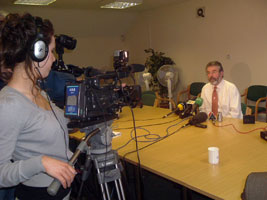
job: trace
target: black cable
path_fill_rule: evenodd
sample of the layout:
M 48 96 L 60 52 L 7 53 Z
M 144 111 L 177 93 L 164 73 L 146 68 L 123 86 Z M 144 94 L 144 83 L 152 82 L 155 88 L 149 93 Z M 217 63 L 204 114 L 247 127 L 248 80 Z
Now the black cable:
M 162 117 L 155 117 L 155 118 L 141 119 L 135 119 L 135 121 L 143 121 L 141 122 L 145 121 L 149 121 L 163 119 Z M 132 119 L 127 120 L 123 120 L 119 119 L 119 121 L 120 123 L 132 121 Z M 172 117 L 173 118 L 175 117 L 175 118 L 180 116 L 177 115 Z M 170 118 L 171 118 L 171 117 L 167 117 Z
M 138 135 L 137 138 L 145 137 L 144 138 L 146 139 L 148 140 L 142 140 L 144 141 L 138 140 L 138 142 L 149 142 L 154 141 L 160 138 L 161 136 L 158 134 L 153 134 L 148 130 L 144 128 L 140 127 L 139 127 L 135 129 L 140 129 L 146 131 L 147 133 L 148 134 Z M 133 132 L 133 128 L 130 133 L 131 138 L 135 140 L 135 136 L 134 138 L 132 134 Z M 154 138 L 152 137 L 151 138 L 148 136 L 155 136 Z
M 139 149 L 138 148 L 138 152 L 140 150 L 142 150 L 164 139 L 165 139 L 170 136 L 179 131 L 183 128 L 185 127 L 183 126 L 179 128 L 173 132 L 169 134 L 168 131 L 168 129 L 174 126 L 175 126 L 180 123 L 186 120 L 188 118 L 184 118 L 183 120 L 178 123 L 167 128 L 166 130 L 168 134 L 165 136 L 156 141 L 149 144 Z M 132 150 L 134 151 L 127 152 L 127 153 L 123 155 L 123 159 L 125 159 L 126 156 L 132 153 L 136 152 L 136 150 Z
M 103 181 L 105 184 L 105 182 L 106 166 L 108 149 L 106 148 L 108 148 L 107 145 L 108 135 L 107 133 L 108 129 L 107 131 L 108 126 L 107 121 L 105 114 L 105 112 L 101 105 L 100 104 L 100 99 L 98 95 L 97 94 L 96 92 L 95 94 L 93 89 L 92 92 L 96 98 L 97 99 L 96 103 L 97 101 L 98 106 L 101 110 L 104 118 L 105 130 L 104 129 L 105 133 L 104 131 L 105 137 L 105 155 L 104 168 L 103 179 L 104 177 Z M 102 94 L 104 94 L 103 92 Z
M 143 147 L 139 149 L 138 147 L 136 150 L 126 153 L 123 157 L 122 160 L 125 164 L 126 162 L 125 157 L 129 154 L 136 152 L 140 153 L 139 152 L 139 150 L 145 149 L 146 148 L 166 138 L 172 135 L 182 129 L 185 126 L 183 126 L 179 128 L 173 132 L 169 134 L 168 130 L 172 127 L 177 125 L 181 123 L 187 119 L 186 117 L 185 119 L 184 119 L 181 121 L 173 125 L 169 126 L 166 130 L 167 134 L 163 137 L 158 140 Z M 139 181 L 140 179 L 140 175 L 141 177 L 141 182 L 142 180 L 141 184 L 142 188 L 141 186 L 141 193 L 143 188 L 144 188 L 143 183 L 142 174 L 140 172 L 141 172 L 140 170 L 138 171 L 139 173 Z M 142 166 L 138 165 L 138 169 L 142 169 L 141 168 L 141 167 Z M 126 167 L 126 164 L 125 165 Z M 141 197 L 142 199 L 142 196 Z
M 116 151 L 117 151 L 127 146 L 131 141 L 135 140 L 136 141 L 134 137 L 132 135 L 132 130 L 131 133 L 131 138 L 127 143 L 116 149 Z M 154 135 L 158 136 L 158 139 L 160 139 L 160 135 L 156 134 L 151 134 L 149 131 L 148 135 Z M 137 136 L 137 138 L 140 137 L 145 137 L 145 139 L 147 135 L 140 135 L 142 136 Z M 154 142 L 152 141 L 140 141 L 140 140 L 137 142 Z M 155 142 L 157 139 L 154 139 Z M 147 131 L 149 130 L 143 129 Z M 137 129 L 139 129 L 138 127 Z
M 161 135 L 155 134 L 151 134 L 147 129 L 142 128 L 142 126 L 138 127 L 135 128 L 138 129 L 143 129 L 147 131 L 148 132 L 149 132 L 149 135 L 157 135 L 159 136 L 158 139 L 158 140 L 163 139 L 164 139 L 164 137 L 168 136 L 168 130 L 168 129 L 181 123 L 187 119 L 190 117 L 188 117 L 184 119 L 183 120 L 178 122 L 179 123 L 175 123 L 175 124 L 168 127 L 167 128 L 166 130 L 167 134 L 164 136 L 160 137 L 160 136 Z M 127 146 L 131 141 L 135 140 L 134 136 L 133 138 L 132 135 L 132 130 L 131 132 L 131 138 L 130 140 L 126 142 L 127 143 L 123 145 L 116 149 L 116 151 L 117 151 Z M 140 141 L 139 139 L 139 142 L 154 142 L 152 141 Z M 142 135 L 140 136 L 136 136 L 139 137 L 148 136 L 146 135 Z M 156 139 L 155 141 L 157 141 Z
M 152 124 L 138 126 L 135 128 L 146 127 L 155 126 L 162 125 L 174 122 L 175 121 L 179 120 L 178 116 L 177 118 L 176 118 L 173 120 L 165 122 Z M 114 130 L 120 130 L 131 129 L 134 127 L 128 127 L 124 128 L 114 128 Z M 186 117 L 185 119 L 187 119 Z
M 142 172 L 140 157 L 139 152 L 138 143 L 136 129 L 135 123 L 135 119 L 132 107 L 131 110 L 133 121 L 133 127 L 135 138 L 136 149 L 138 162 L 138 178 L 140 185 L 140 196 L 139 196 L 141 200 L 145 198 L 143 198 L 144 192 L 144 188 Z
M 61 125 L 60 121 L 57 116 L 51 104 L 51 100 L 46 90 L 44 89 L 45 92 L 47 97 L 48 103 L 50 107 L 52 112 L 60 126 L 60 127 L 63 131 L 64 136 L 65 150 L 65 155 L 68 162 L 69 160 L 67 152 L 68 148 L 66 140 L 67 135 L 63 127 L 62 128 L 62 123 Z M 35 68 L 39 74 L 39 75 L 41 79 L 42 84 L 44 85 L 44 78 L 43 78 L 41 73 L 39 69 L 40 68 L 42 68 L 45 64 L 41 67 L 39 65 L 39 61 L 37 64 L 38 66 L 36 67 L 35 65 Z

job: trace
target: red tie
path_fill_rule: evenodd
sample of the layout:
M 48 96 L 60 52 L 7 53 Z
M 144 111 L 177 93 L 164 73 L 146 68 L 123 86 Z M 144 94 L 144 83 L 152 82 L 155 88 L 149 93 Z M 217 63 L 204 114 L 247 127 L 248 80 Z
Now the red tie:
M 212 111 L 215 116 L 216 117 L 217 117 L 218 109 L 218 95 L 216 90 L 217 88 L 217 86 L 214 86 L 214 89 L 212 95 Z

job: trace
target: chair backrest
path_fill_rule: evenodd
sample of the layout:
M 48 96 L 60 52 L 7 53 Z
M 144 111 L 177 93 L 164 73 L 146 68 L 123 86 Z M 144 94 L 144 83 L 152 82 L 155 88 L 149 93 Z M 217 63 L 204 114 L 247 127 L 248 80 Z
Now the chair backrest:
M 200 94 L 203 87 L 206 83 L 202 82 L 194 82 L 192 83 L 188 86 L 186 90 L 180 91 L 177 96 L 177 102 L 180 103 L 182 95 L 186 94 L 187 97 L 186 101 L 192 98 L 191 96 L 195 96 L 196 97 Z
M 267 86 L 261 85 L 253 85 L 249 87 L 248 88 L 247 95 L 247 99 L 251 101 L 256 101 L 260 98 L 263 97 L 267 97 Z
M 143 105 L 152 106 L 154 106 L 154 101 L 155 103 L 156 96 L 155 92 L 151 91 L 146 91 L 142 92 L 142 94 L 141 98 Z
M 190 86 L 190 92 L 189 90 L 190 94 L 190 95 L 197 96 L 199 95 L 197 94 L 200 94 L 203 87 L 206 83 L 202 82 L 193 82 Z
M 242 200 L 263 200 L 267 199 L 267 172 L 253 172 L 249 174 L 246 180 L 245 187 L 243 192 L 241 196 Z

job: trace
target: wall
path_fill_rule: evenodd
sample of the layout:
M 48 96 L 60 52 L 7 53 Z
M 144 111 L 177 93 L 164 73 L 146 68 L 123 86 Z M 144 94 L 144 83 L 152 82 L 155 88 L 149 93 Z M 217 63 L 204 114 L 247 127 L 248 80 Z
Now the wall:
M 117 49 L 126 49 L 130 51 L 130 63 L 139 63 L 144 64 L 146 57 L 144 50 L 150 47 L 163 52 L 174 60 L 179 71 L 179 82 L 177 90 L 185 89 L 190 82 L 195 81 L 206 81 L 205 66 L 210 60 L 218 60 L 222 62 L 225 70 L 225 79 L 234 82 L 242 93 L 246 87 L 252 84 L 266 84 L 267 64 L 267 11 L 267 2 L 263 0 L 181 0 L 179 3 L 153 10 L 148 11 L 141 13 L 103 10 L 99 11 L 87 10 L 60 10 L 25 6 L 25 9 L 5 8 L 0 8 L 12 12 L 21 12 L 28 11 L 34 15 L 38 15 L 52 20 L 57 34 L 66 34 L 74 37 L 79 41 L 76 48 L 73 52 L 66 51 L 63 57 L 65 62 L 77 65 L 82 67 L 93 66 L 102 69 L 111 69 L 113 52 Z M 205 7 L 205 18 L 197 17 L 196 10 L 200 7 Z
M 39 16 L 50 19 L 53 23 L 57 35 L 58 34 L 63 34 L 71 36 L 77 39 L 77 45 L 74 51 L 65 50 L 63 57 L 65 64 L 73 64 L 82 67 L 92 66 L 101 69 L 113 69 L 112 60 L 114 51 L 116 50 L 125 48 L 124 35 L 135 20 L 137 13 L 119 12 L 111 10 L 98 11 L 90 10 L 69 10 L 55 9 L 47 7 L 38 7 L 26 6 L 18 8 L 14 6 L 15 7 L 1 7 L 1 9 L 10 12 L 16 12 L 21 13 L 28 12 L 35 16 Z
M 136 62 L 144 63 L 146 56 L 143 50 L 150 47 L 158 51 L 164 52 L 175 61 L 179 71 L 179 90 L 185 89 L 187 85 L 193 81 L 206 81 L 205 66 L 210 60 L 218 60 L 222 62 L 225 70 L 225 79 L 235 83 L 242 94 L 246 87 L 252 84 L 262 84 L 266 85 L 267 63 L 267 2 L 264 0 L 195 0 L 187 0 L 173 5 L 142 13 L 126 35 L 126 42 Z M 205 7 L 205 18 L 197 17 L 196 10 L 200 7 Z

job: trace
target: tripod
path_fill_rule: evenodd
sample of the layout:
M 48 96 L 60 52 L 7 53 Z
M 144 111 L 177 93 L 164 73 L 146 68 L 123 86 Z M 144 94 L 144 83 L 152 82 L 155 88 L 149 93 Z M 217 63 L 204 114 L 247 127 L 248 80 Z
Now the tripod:
M 86 133 L 86 138 L 79 144 L 69 162 L 69 164 L 73 166 L 76 162 L 81 152 L 86 152 L 86 158 L 82 174 L 81 183 L 78 195 L 78 199 L 80 198 L 83 186 L 89 175 L 92 164 L 93 163 L 96 169 L 98 182 L 100 184 L 103 200 L 111 200 L 111 197 L 108 184 L 113 183 L 115 184 L 118 200 L 125 200 L 125 196 L 122 184 L 121 177 L 121 173 L 120 173 L 122 169 L 119 161 L 117 151 L 111 150 L 112 132 L 111 126 L 112 120 L 110 121 L 87 127 L 81 130 L 81 131 Z M 47 189 L 48 193 L 52 196 L 55 196 L 57 193 L 61 184 L 57 179 L 55 179 Z
M 90 173 L 92 163 L 94 164 L 96 171 L 97 179 L 100 186 L 101 191 L 103 200 L 111 200 L 110 186 L 113 182 L 114 183 L 118 200 L 125 200 L 125 196 L 121 180 L 120 165 L 118 157 L 117 152 L 112 150 L 113 151 L 110 151 L 105 154 L 101 154 L 97 155 L 87 154 L 81 180 L 82 180 L 79 191 L 78 195 L 78 199 L 80 198 L 83 186 L 88 177 Z
M 86 158 L 82 175 L 82 185 L 81 183 L 78 198 L 81 194 L 84 183 L 87 179 L 90 172 L 92 162 L 94 164 L 97 174 L 97 178 L 102 194 L 103 200 L 110 200 L 111 198 L 109 187 L 109 183 L 114 183 L 118 200 L 125 200 L 125 196 L 122 184 L 120 171 L 122 170 L 119 160 L 117 152 L 113 150 L 111 150 L 112 130 L 110 126 L 112 123 L 112 121 L 108 121 L 110 122 L 101 123 L 96 126 L 88 127 L 81 131 L 87 132 L 96 127 L 100 128 L 100 133 L 94 136 L 91 140 L 90 145 L 86 152 Z

